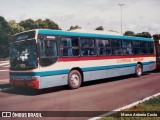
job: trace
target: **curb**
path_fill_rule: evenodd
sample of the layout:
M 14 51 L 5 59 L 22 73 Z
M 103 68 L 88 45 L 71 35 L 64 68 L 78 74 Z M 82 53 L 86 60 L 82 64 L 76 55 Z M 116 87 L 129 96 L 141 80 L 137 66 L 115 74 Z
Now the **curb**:
M 0 70 L 0 72 L 5 72 L 10 70 Z
M 114 110 L 110 112 L 108 112 L 102 115 L 92 118 L 88 119 L 89 120 L 97 120 L 102 118 L 103 117 L 116 113 L 116 112 L 124 110 L 132 107 L 137 105 L 138 104 L 139 104 L 148 100 L 152 98 L 154 98 L 160 95 L 160 93 L 156 93 L 158 94 L 155 94 L 151 96 L 145 98 L 136 102 L 130 104 L 122 107 Z
M 9 90 L 14 89 L 14 87 L 10 87 L 8 88 L 4 88 L 0 89 L 0 93 L 1 92 Z

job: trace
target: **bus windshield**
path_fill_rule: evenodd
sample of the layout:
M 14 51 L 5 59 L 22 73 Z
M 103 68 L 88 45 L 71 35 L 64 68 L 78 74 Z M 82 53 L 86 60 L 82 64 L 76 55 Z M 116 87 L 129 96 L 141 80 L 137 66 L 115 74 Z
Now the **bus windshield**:
M 11 44 L 10 49 L 10 69 L 13 70 L 29 70 L 37 68 L 37 60 L 36 45 L 36 40 L 34 39 L 32 40 L 27 40 L 15 42 Z

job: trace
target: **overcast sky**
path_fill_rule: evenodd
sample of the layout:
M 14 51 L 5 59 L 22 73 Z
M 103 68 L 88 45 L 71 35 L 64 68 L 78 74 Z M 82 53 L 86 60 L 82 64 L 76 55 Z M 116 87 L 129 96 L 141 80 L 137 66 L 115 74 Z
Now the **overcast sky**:
M 43 19 L 48 18 L 54 21 L 64 30 L 65 30 L 69 29 L 71 25 L 78 25 L 85 29 L 94 29 L 99 26 L 103 26 L 106 30 L 115 30 L 120 32 L 121 14 L 121 9 L 119 5 L 117 5 L 121 3 L 125 4 L 123 7 L 122 11 L 123 15 L 123 32 L 127 31 L 128 30 L 135 32 L 135 33 L 140 32 L 147 31 L 151 33 L 152 34 L 160 34 L 160 0 L 0 0 L 0 16 L 4 16 L 7 21 L 14 19 L 18 22 L 22 20 L 25 20 L 29 18 L 36 20 L 37 19 Z

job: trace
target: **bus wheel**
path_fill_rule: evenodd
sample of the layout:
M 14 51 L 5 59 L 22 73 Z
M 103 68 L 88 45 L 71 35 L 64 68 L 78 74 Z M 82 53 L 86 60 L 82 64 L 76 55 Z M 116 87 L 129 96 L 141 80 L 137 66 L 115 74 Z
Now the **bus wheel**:
M 79 71 L 76 70 L 72 70 L 69 74 L 68 80 L 68 84 L 71 89 L 76 89 L 80 87 L 82 82 L 82 77 Z
M 136 76 L 138 77 L 142 76 L 143 70 L 142 65 L 141 64 L 137 64 L 136 69 Z

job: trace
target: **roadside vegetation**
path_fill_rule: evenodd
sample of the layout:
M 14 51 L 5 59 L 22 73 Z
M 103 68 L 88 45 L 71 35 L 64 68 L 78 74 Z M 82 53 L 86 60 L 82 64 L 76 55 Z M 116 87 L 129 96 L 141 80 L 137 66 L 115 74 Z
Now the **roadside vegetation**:
M 154 113 L 158 115 L 159 113 L 160 115 L 160 96 L 153 98 L 149 100 L 135 106 L 129 109 L 127 109 L 123 111 L 107 116 L 100 119 L 101 120 L 160 120 L 160 117 L 142 117 L 138 116 L 134 117 L 121 117 L 121 113 L 132 113 L 132 115 L 135 113 L 142 113 L 144 112 L 145 114 L 150 113 L 154 114 Z
M 28 30 L 35 29 L 50 29 L 61 30 L 61 29 L 57 23 L 52 20 L 47 18 L 43 20 L 41 19 L 34 20 L 29 18 L 30 19 L 19 21 L 21 22 L 17 22 L 14 20 L 6 21 L 6 19 L 2 16 L 0 16 L 0 58 L 7 58 L 9 55 L 9 43 L 11 42 L 11 38 L 14 34 Z M 126 36 L 131 36 L 144 37 L 149 38 L 153 37 L 155 40 L 159 40 L 160 38 L 160 34 L 156 34 L 152 36 L 149 32 L 135 33 L 132 31 L 127 31 L 123 34 Z M 73 26 L 71 26 L 68 30 L 80 29 L 81 27 L 77 25 Z M 104 30 L 104 27 L 102 26 L 98 26 L 100 27 L 95 28 L 95 30 Z M 111 31 L 117 31 L 115 30 L 108 30 Z

